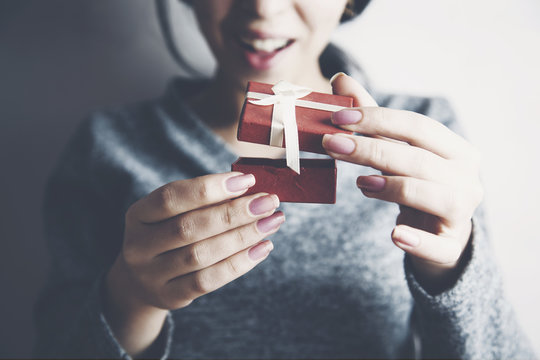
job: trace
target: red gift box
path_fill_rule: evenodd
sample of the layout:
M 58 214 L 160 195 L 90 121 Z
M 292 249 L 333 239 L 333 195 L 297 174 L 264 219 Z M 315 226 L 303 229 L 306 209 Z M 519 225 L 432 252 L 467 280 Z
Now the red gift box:
M 298 130 L 299 147 L 301 151 L 305 151 L 317 153 L 326 154 L 326 152 L 322 146 L 322 138 L 324 134 L 344 133 L 351 134 L 352 132 L 346 131 L 334 126 L 331 122 L 331 111 L 307 108 L 300 106 L 296 106 L 296 119 Z M 251 97 L 247 97 L 244 103 L 240 118 L 237 138 L 241 141 L 263 144 L 269 144 L 272 121 L 273 104 L 265 106 L 252 104 L 248 100 L 256 100 Z M 345 96 L 327 94 L 315 92 L 313 92 L 300 99 L 319 103 L 328 104 L 343 107 L 353 107 L 353 98 Z M 273 95 L 272 87 L 273 85 L 255 82 L 248 82 L 247 93 L 252 92 Z
M 262 192 L 278 195 L 281 202 L 288 202 L 319 203 L 334 204 L 336 201 L 336 179 L 337 171 L 334 159 L 300 159 L 300 175 L 288 168 L 285 159 L 247 158 L 240 158 L 232 164 L 232 171 L 236 171 L 248 174 L 253 174 L 256 179 L 256 184 L 248 190 L 247 194 Z

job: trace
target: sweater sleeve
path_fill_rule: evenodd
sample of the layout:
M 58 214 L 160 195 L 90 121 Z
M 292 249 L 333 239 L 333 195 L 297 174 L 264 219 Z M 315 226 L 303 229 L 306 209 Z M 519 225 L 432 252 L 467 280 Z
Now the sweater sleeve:
M 116 339 L 103 313 L 102 304 L 102 294 L 105 275 L 119 252 L 123 236 L 123 189 L 118 188 L 115 196 L 99 187 L 104 183 L 122 183 L 122 172 L 106 158 L 110 150 L 103 147 L 103 139 L 110 138 L 106 128 L 101 127 L 98 135 L 88 120 L 81 128 L 68 146 L 46 189 L 44 203 L 44 228 L 51 259 L 48 281 L 39 298 L 34 310 L 34 316 L 37 332 L 37 339 L 34 351 L 37 357 L 60 358 L 130 358 Z M 160 335 L 152 348 L 152 357 L 167 358 L 173 331 L 173 323 L 169 314 Z
M 506 359 L 532 359 L 536 358 L 527 338 L 520 328 L 511 305 L 505 298 L 502 281 L 489 247 L 487 233 L 482 223 L 481 215 L 473 219 L 473 231 L 470 246 L 469 260 L 454 286 L 439 294 L 431 295 L 420 285 L 415 277 L 409 257 L 405 257 L 405 270 L 409 287 L 415 302 L 412 318 L 413 329 L 419 344 L 417 351 L 422 358 Z
M 35 349 L 36 357 L 59 358 L 109 358 L 132 359 L 117 341 L 103 314 L 102 307 L 102 277 L 99 277 L 91 286 L 72 286 L 72 290 L 54 288 L 56 286 L 49 286 L 47 290 L 48 294 L 42 297 L 39 306 L 39 311 L 36 315 L 38 330 L 38 339 Z M 149 352 L 148 357 L 164 359 L 168 357 L 174 324 L 169 312 L 161 333 Z

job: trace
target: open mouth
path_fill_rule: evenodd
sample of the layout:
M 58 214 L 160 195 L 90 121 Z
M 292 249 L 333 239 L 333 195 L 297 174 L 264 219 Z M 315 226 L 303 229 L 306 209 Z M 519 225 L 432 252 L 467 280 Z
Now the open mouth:
M 255 53 L 265 53 L 269 54 L 278 52 L 290 46 L 294 43 L 294 39 L 278 38 L 250 38 L 240 37 L 239 42 L 240 46 L 246 50 Z

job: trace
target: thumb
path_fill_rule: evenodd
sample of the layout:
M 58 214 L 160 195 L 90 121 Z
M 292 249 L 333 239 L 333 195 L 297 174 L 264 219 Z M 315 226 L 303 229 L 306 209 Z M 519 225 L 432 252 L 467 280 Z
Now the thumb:
M 338 95 L 350 96 L 354 99 L 353 106 L 356 107 L 374 107 L 378 106 L 376 102 L 370 94 L 355 80 L 351 77 L 342 72 L 336 74 L 331 78 L 330 82 L 333 90 L 333 94 Z

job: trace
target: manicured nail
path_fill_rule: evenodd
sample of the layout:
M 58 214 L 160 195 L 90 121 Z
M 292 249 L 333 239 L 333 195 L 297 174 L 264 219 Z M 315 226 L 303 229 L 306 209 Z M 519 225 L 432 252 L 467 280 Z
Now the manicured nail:
M 379 192 L 383 190 L 385 186 L 386 182 L 386 178 L 379 176 L 361 176 L 357 178 L 357 186 L 363 190 L 370 192 Z
M 279 206 L 279 198 L 275 195 L 266 195 L 253 199 L 249 205 L 250 212 L 254 215 L 260 215 L 268 212 L 275 209 Z
M 247 189 L 255 184 L 255 179 L 254 175 L 250 174 L 246 174 L 244 175 L 240 175 L 231 177 L 226 180 L 225 184 L 226 190 L 233 193 L 242 191 Z
M 339 72 L 335 74 L 331 77 L 330 82 L 331 85 L 338 77 L 342 76 L 346 76 L 347 75 L 343 72 Z
M 352 140 L 344 136 L 339 135 L 335 135 L 325 134 L 324 137 L 323 145 L 327 151 L 334 152 L 334 153 L 347 155 L 352 153 L 354 150 L 356 145 Z
M 271 241 L 265 240 L 267 241 L 263 241 L 258 244 L 254 246 L 248 251 L 248 255 L 251 260 L 256 261 L 260 260 L 266 257 L 273 249 L 273 245 Z
M 333 123 L 337 125 L 344 125 L 355 124 L 361 121 L 363 115 L 360 110 L 344 109 L 346 110 L 341 110 L 337 112 L 332 113 L 331 118 Z
M 420 243 L 420 238 L 414 233 L 408 230 L 404 229 L 400 227 L 396 227 L 394 231 L 393 236 L 394 239 L 398 242 L 406 246 L 411 247 L 415 247 L 419 245 Z
M 270 216 L 260 220 L 257 223 L 257 229 L 258 229 L 260 233 L 268 233 L 273 231 L 280 227 L 280 225 L 284 223 L 285 219 L 285 218 L 284 214 L 280 211 L 279 211 Z

